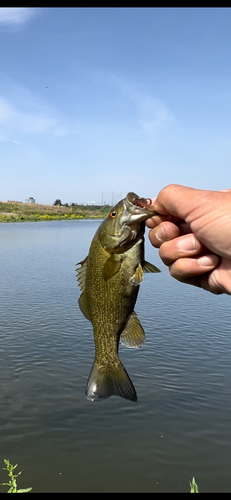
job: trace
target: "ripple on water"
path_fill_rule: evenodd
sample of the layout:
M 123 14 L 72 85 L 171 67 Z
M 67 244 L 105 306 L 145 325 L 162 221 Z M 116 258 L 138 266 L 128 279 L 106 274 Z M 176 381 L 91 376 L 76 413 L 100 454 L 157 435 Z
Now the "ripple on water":
M 230 297 L 216 297 L 201 290 L 178 283 L 171 278 L 155 252 L 150 247 L 147 258 L 161 267 L 162 273 L 157 275 L 146 274 L 138 298 L 136 310 L 146 333 L 146 343 L 138 350 L 120 349 L 120 356 L 138 392 L 138 404 L 113 397 L 101 403 L 91 403 L 85 399 L 85 387 L 94 357 L 94 345 L 91 325 L 80 313 L 77 302 L 79 296 L 74 265 L 86 256 L 91 239 L 98 225 L 98 221 L 59 221 L 52 223 L 8 224 L 0 226 L 1 248 L 0 354 L 1 362 L 0 434 L 2 459 L 9 458 L 23 469 L 23 479 L 37 491 L 188 491 L 188 481 L 195 474 L 201 491 L 227 491 L 231 488 L 229 468 L 231 453 L 230 427 L 231 409 L 230 357 L 231 351 L 230 326 Z

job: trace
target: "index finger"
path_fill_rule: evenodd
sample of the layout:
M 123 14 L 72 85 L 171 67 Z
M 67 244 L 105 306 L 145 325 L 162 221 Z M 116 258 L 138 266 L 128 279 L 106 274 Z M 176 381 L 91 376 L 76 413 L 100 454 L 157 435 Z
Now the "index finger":
M 187 216 L 194 210 L 203 203 L 203 201 L 206 196 L 205 191 L 192 188 L 180 185 L 174 184 L 170 184 L 161 190 L 154 202 L 154 207 L 156 211 L 162 215 L 166 215 L 170 214 L 181 219 L 186 220 Z

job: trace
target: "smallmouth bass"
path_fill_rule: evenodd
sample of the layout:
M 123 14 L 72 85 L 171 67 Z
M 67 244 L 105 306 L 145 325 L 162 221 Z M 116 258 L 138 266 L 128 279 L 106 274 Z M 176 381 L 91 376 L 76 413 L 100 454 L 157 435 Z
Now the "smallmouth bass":
M 122 200 L 118 202 L 99 226 L 92 240 L 88 256 L 82 261 L 77 264 L 77 279 L 82 293 L 79 299 L 79 307 L 86 318 L 92 323 L 95 343 L 95 358 L 88 381 L 86 389 L 86 398 L 93 401 L 103 400 L 114 394 L 133 401 L 138 401 L 135 388 L 118 356 L 118 347 L 120 342 L 127 347 L 134 348 L 140 347 L 145 337 L 144 331 L 134 310 L 139 288 L 143 278 L 143 272 L 159 272 L 158 268 L 144 260 L 144 236 L 145 226 L 144 221 L 157 213 L 151 204 L 151 199 L 139 198 L 136 194 L 131 192 Z

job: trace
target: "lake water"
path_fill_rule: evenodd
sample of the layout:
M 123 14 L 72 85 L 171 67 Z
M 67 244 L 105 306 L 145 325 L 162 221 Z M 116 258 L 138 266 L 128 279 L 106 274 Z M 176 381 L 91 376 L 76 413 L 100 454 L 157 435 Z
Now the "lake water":
M 91 324 L 83 316 L 78 307 L 79 290 L 76 279 L 75 264 L 86 256 L 92 238 L 100 222 L 94 220 L 0 224 L 0 358 L 1 362 L 0 401 L 0 482 L 8 480 L 3 461 L 6 457 L 24 473 L 17 479 L 19 487 L 32 487 L 34 492 L 189 492 L 189 481 L 195 476 L 200 492 L 231 492 L 231 330 L 231 296 L 216 296 L 199 289 L 178 283 L 170 277 L 157 252 L 146 239 L 146 258 L 161 268 L 161 274 L 146 274 L 139 293 L 136 310 L 146 333 L 146 343 L 138 350 L 120 348 L 120 356 L 135 386 L 138 397 L 137 404 L 114 396 L 102 402 L 88 402 L 85 397 L 85 388 L 94 355 L 94 345 Z

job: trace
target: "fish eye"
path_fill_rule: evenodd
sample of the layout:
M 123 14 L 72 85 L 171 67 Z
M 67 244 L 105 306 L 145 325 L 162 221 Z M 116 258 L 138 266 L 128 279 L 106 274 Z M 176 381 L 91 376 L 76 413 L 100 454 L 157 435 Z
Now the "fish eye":
M 113 212 L 110 212 L 109 216 L 112 218 L 115 218 L 117 216 L 117 212 L 115 211 L 111 211 Z

